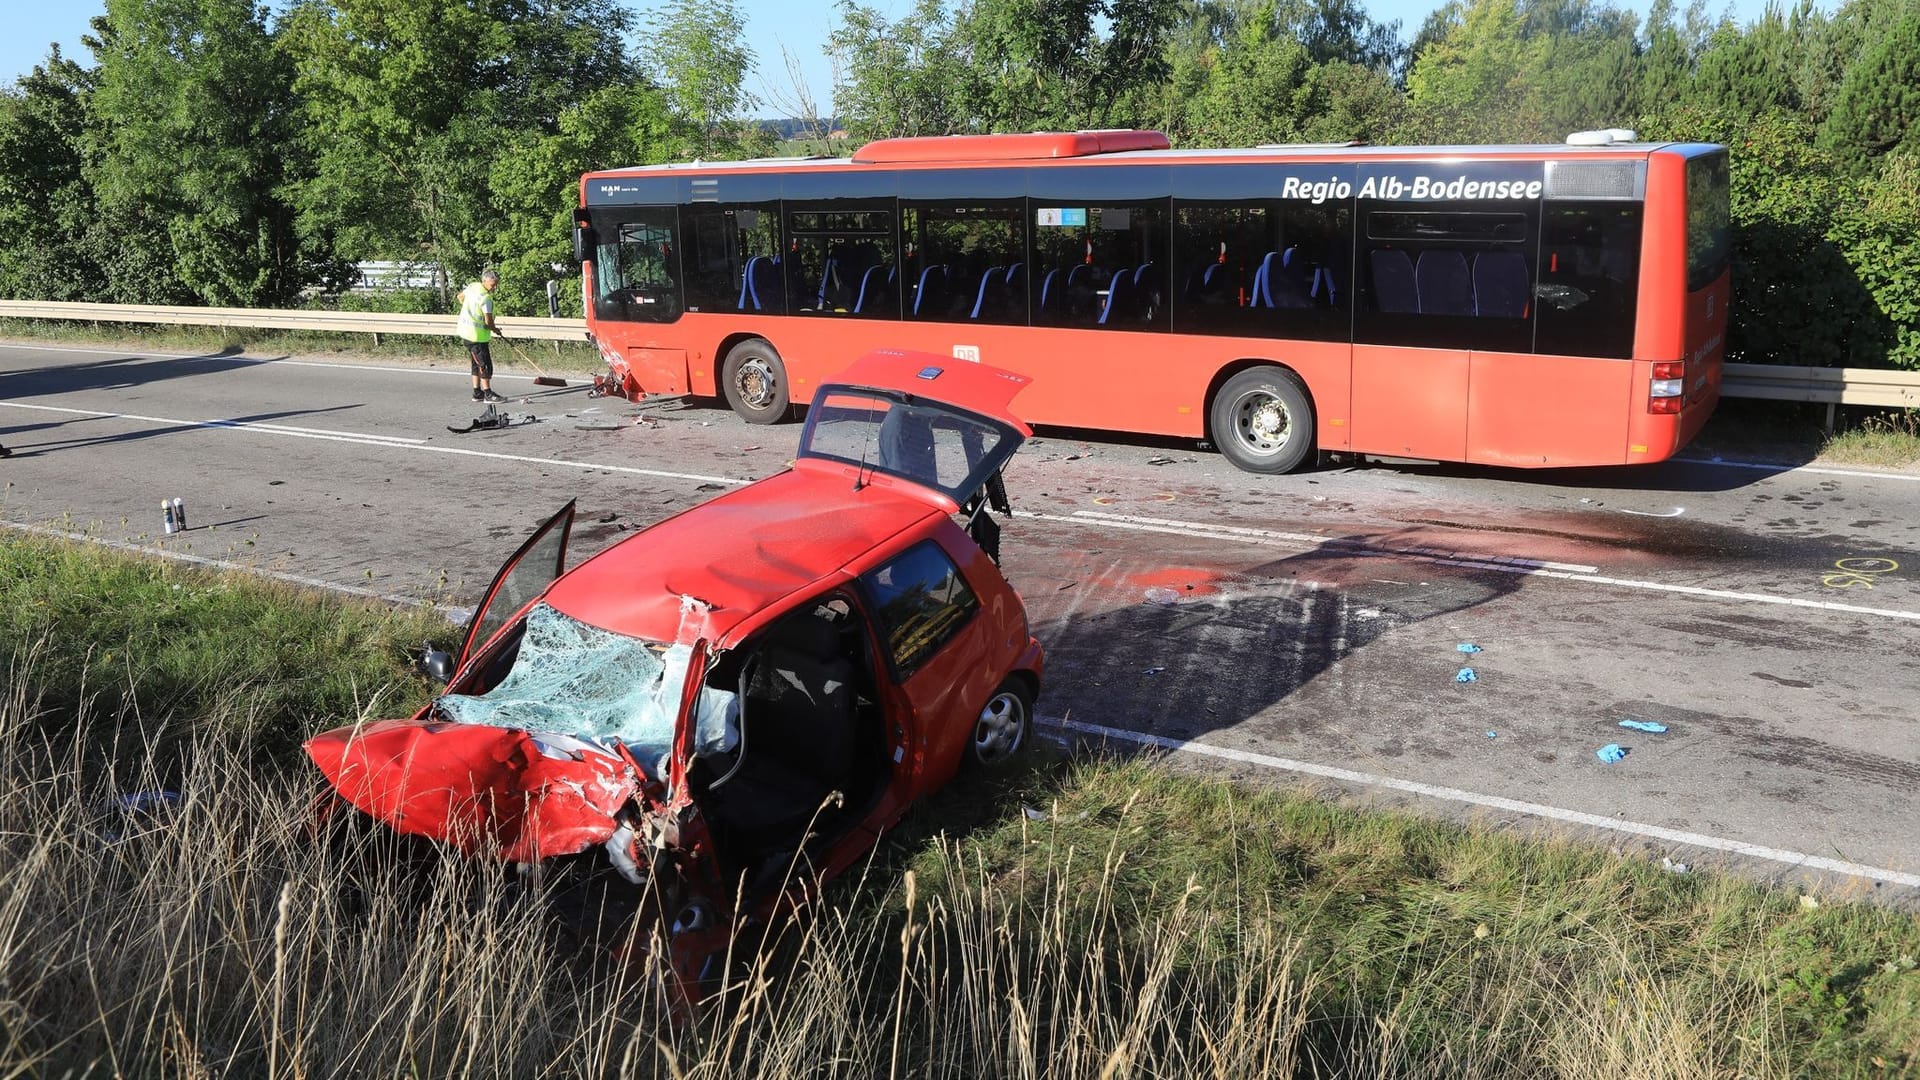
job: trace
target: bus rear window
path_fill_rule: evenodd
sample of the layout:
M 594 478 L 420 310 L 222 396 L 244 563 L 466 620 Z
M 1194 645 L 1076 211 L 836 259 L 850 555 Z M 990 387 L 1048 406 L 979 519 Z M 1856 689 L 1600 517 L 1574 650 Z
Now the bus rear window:
M 1730 247 L 1729 204 L 1729 170 L 1727 154 L 1721 152 L 1690 159 L 1687 164 L 1688 276 L 1688 291 L 1693 292 L 1705 287 L 1720 277 L 1727 267 Z

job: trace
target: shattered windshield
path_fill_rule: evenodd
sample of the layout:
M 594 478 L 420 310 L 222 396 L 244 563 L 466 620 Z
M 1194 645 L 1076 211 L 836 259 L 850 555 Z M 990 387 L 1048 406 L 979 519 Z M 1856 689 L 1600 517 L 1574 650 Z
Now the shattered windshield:
M 1005 424 L 930 400 L 896 391 L 842 386 L 826 387 L 809 411 L 800 456 L 826 458 L 884 473 L 942 492 L 961 504 L 1018 449 L 1022 437 Z
M 660 645 L 592 626 L 542 603 L 531 608 L 513 667 L 498 685 L 481 695 L 445 694 L 435 702 L 440 714 L 456 722 L 575 736 L 598 744 L 625 743 L 638 761 L 658 775 L 658 762 L 671 750 L 676 716 L 693 650 L 691 644 Z M 737 739 L 737 702 L 731 692 L 704 686 L 697 707 L 696 753 L 725 752 Z

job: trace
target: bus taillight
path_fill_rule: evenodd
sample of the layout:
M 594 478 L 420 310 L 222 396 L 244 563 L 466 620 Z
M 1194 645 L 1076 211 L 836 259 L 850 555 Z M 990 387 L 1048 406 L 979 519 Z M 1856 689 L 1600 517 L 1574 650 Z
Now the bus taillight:
M 1655 414 L 1676 414 L 1682 411 L 1684 402 L 1685 364 L 1681 361 L 1657 362 L 1653 365 L 1650 389 L 1649 412 Z

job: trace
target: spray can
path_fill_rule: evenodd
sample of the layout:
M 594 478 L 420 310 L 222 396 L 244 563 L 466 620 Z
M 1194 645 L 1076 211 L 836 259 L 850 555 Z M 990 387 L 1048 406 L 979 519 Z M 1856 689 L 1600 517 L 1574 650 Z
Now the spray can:
M 179 530 L 184 531 L 188 528 L 186 515 L 182 498 L 176 497 L 169 501 L 173 517 Z
M 171 500 L 162 499 L 162 506 L 165 532 L 170 535 L 178 530 L 177 518 Z

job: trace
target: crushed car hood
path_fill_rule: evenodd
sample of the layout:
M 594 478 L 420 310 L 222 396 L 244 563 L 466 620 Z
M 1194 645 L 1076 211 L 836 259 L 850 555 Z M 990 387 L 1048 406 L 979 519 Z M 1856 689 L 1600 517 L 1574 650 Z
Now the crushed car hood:
M 615 817 L 648 783 L 632 757 L 619 748 L 611 751 L 571 738 L 478 724 L 460 724 L 419 718 L 337 728 L 308 740 L 305 749 L 342 798 L 355 807 L 400 832 L 443 841 L 469 854 L 496 854 L 505 861 L 526 862 L 578 852 L 609 840 L 621 826 Z

